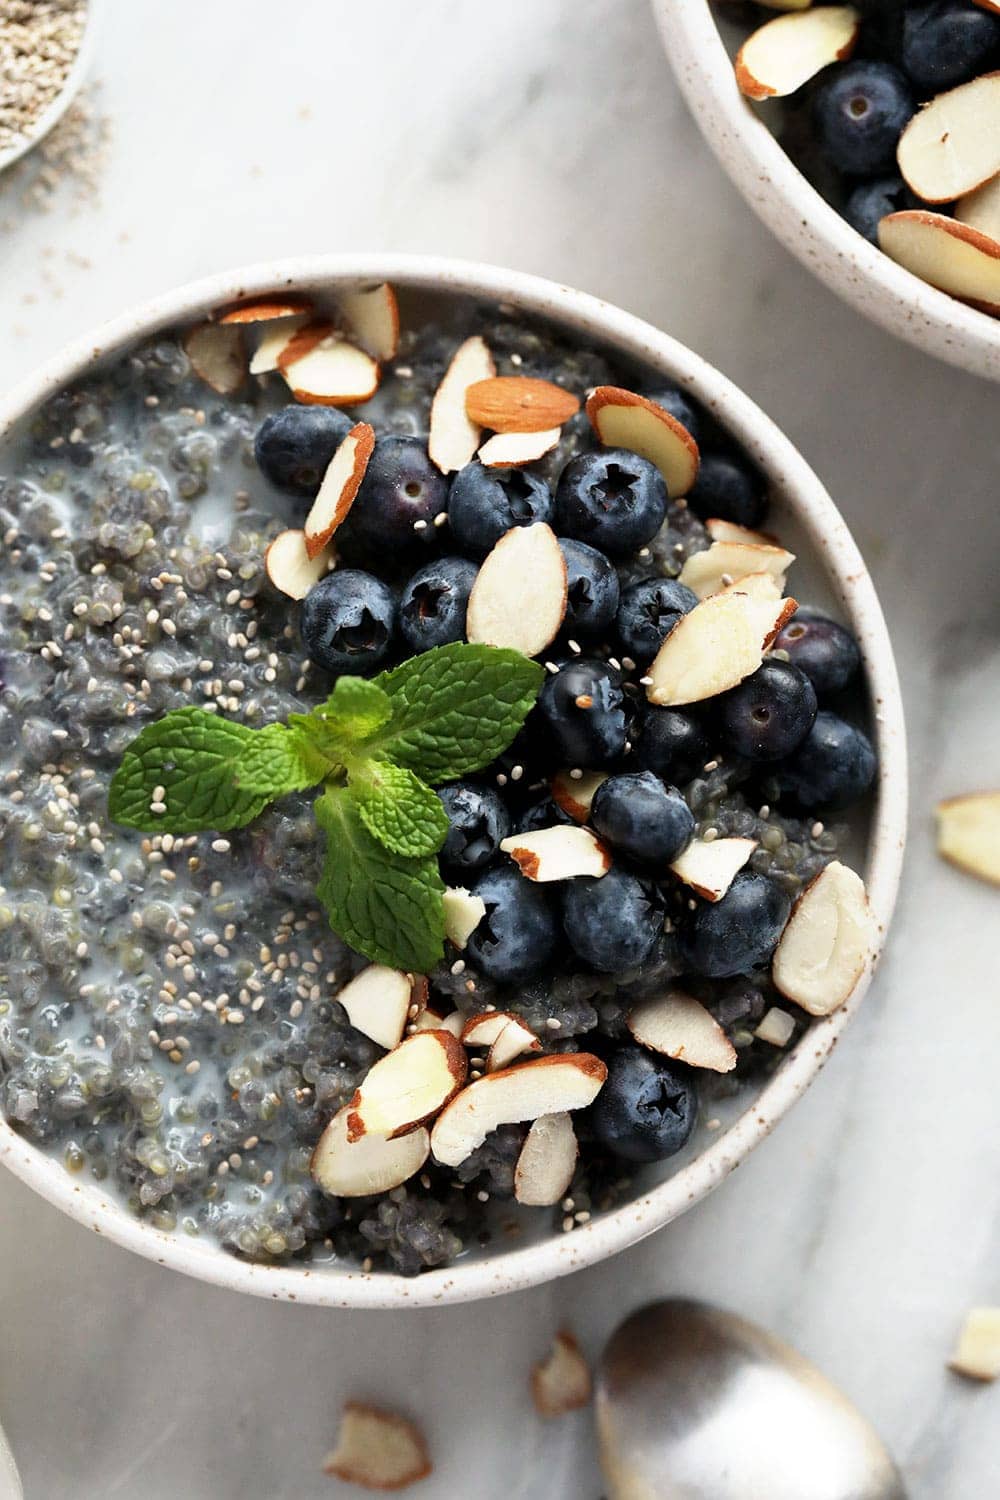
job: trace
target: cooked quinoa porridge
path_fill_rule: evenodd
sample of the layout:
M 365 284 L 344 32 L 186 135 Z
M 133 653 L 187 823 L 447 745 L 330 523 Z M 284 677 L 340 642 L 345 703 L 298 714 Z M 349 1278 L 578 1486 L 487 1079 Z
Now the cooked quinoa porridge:
M 863 887 L 841 861 L 843 811 L 866 796 L 876 765 L 863 725 L 858 649 L 846 629 L 783 596 L 790 556 L 767 532 L 765 481 L 690 396 L 513 310 L 443 297 L 413 317 L 405 293 L 397 352 L 392 290 L 340 309 L 341 335 L 290 302 L 162 334 L 105 364 L 34 412 L 0 447 L 0 833 L 0 1102 L 9 1124 L 76 1174 L 105 1184 L 157 1229 L 210 1238 L 250 1261 L 332 1263 L 413 1274 L 545 1227 L 568 1232 L 633 1192 L 651 1163 L 691 1153 L 727 1106 L 774 1069 L 811 1021 L 847 998 L 872 946 Z M 392 745 L 393 716 L 316 771 L 256 801 L 244 819 L 186 829 L 169 756 L 126 816 L 108 793 L 168 713 L 196 708 L 248 731 L 322 713 L 359 677 L 398 714 L 402 663 L 513 664 L 533 683 L 497 755 L 457 777 Z M 381 734 L 396 785 L 417 778 L 435 849 L 367 840 L 392 871 L 422 882 L 418 913 L 367 933 L 375 902 L 351 889 L 353 845 L 321 811 L 386 760 L 357 758 Z M 809 904 L 838 912 L 837 937 L 817 952 Z

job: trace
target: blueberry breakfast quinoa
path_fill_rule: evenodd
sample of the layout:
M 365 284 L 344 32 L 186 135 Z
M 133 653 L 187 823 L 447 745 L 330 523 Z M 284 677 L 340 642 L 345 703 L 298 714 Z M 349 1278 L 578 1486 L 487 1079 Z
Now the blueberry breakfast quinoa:
M 873 943 L 862 882 L 838 860 L 838 813 L 866 795 L 876 762 L 856 717 L 859 649 L 845 628 L 784 596 L 792 555 L 766 533 L 765 481 L 692 399 L 510 310 L 443 298 L 400 331 L 396 295 L 385 286 L 342 295 L 332 324 L 300 297 L 245 304 L 126 352 L 50 399 L 9 435 L 1 455 L 0 1101 L 9 1124 L 76 1174 L 108 1184 L 157 1229 L 211 1238 L 252 1261 L 309 1260 L 417 1273 L 484 1243 L 512 1244 L 530 1222 L 571 1230 L 630 1191 L 636 1174 L 687 1146 L 699 1114 L 772 1069 L 809 1023 L 848 998 Z

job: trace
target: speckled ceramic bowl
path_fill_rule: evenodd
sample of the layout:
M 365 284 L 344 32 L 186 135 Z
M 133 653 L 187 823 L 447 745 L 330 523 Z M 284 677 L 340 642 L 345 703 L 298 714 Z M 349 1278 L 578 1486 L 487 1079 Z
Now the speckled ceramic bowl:
M 860 826 L 851 856 L 863 868 L 881 940 L 891 918 L 901 866 L 906 820 L 906 758 L 903 715 L 892 651 L 874 588 L 848 529 L 821 483 L 788 440 L 751 400 L 699 357 L 645 322 L 587 295 L 540 279 L 488 266 L 435 258 L 361 255 L 289 260 L 211 277 L 151 302 L 75 343 L 0 403 L 0 438 L 11 423 L 85 371 L 90 363 L 164 327 L 196 319 L 214 306 L 279 287 L 320 294 L 344 285 L 391 280 L 417 317 L 422 296 L 456 294 L 503 302 L 647 367 L 692 393 L 741 443 L 768 477 L 772 495 L 771 526 L 799 554 L 794 573 L 801 597 L 833 609 L 850 624 L 861 644 L 880 761 L 878 792 Z M 72 1178 L 58 1161 L 26 1142 L 0 1117 L 0 1161 L 73 1219 L 159 1263 L 219 1285 L 267 1297 L 332 1306 L 403 1307 L 468 1301 L 531 1286 L 602 1260 L 667 1224 L 721 1182 L 768 1133 L 814 1079 L 863 998 L 870 976 L 866 974 L 846 1007 L 810 1028 L 763 1089 L 740 1092 L 716 1134 L 700 1134 L 686 1156 L 664 1165 L 629 1202 L 564 1235 L 549 1232 L 549 1215 L 522 1247 L 471 1253 L 456 1264 L 413 1278 L 332 1267 L 268 1266 L 241 1262 L 215 1243 L 161 1233 L 137 1219 L 102 1187 Z
M 719 20 L 709 0 L 652 0 L 667 55 L 698 124 L 723 167 L 761 219 L 811 271 L 873 321 L 922 349 L 972 373 L 1000 381 L 1000 320 L 967 306 L 904 269 L 856 232 L 797 169 L 767 124 L 767 106 L 754 107 L 737 88 L 731 61 L 747 31 Z

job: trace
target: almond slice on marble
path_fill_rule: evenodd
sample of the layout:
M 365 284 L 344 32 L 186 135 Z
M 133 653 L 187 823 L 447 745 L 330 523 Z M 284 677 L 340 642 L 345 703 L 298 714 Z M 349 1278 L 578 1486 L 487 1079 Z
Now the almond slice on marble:
M 1000 1377 L 1000 1307 L 977 1307 L 971 1309 L 965 1319 L 956 1348 L 949 1361 L 949 1368 L 964 1376 L 988 1383 Z
M 341 442 L 330 461 L 304 526 L 305 546 L 311 559 L 324 549 L 349 513 L 365 474 L 375 446 L 375 431 L 368 423 L 362 422 L 355 425 Z
M 765 1014 L 754 1032 L 754 1037 L 778 1048 L 786 1047 L 794 1034 L 795 1022 L 790 1013 L 779 1007 L 771 1006 Z
M 1000 72 L 986 73 L 935 97 L 911 118 L 897 143 L 897 161 L 904 180 L 916 195 L 930 204 L 948 203 L 982 186 L 1000 173 Z
M 275 294 L 271 296 L 234 303 L 218 311 L 214 316 L 220 324 L 246 325 L 285 319 L 310 313 L 313 305 L 309 298 L 295 294 Z
M 525 1206 L 545 1207 L 557 1204 L 565 1195 L 572 1181 L 578 1157 L 578 1145 L 571 1116 L 567 1111 L 544 1116 L 533 1122 L 524 1140 L 514 1171 L 514 1193 L 516 1201 Z
M 379 365 L 368 353 L 345 340 L 330 321 L 315 321 L 299 329 L 278 356 L 277 366 L 296 400 L 304 404 L 343 405 L 349 406 L 367 401 L 378 389 L 380 374 Z
M 693 998 L 677 990 L 665 996 L 641 1002 L 632 1009 L 627 1019 L 627 1027 L 637 1042 L 649 1049 L 694 1067 L 721 1073 L 729 1072 L 736 1066 L 737 1058 L 736 1050 L 723 1029 L 706 1008 Z
M 726 542 L 740 542 L 752 545 L 774 547 L 778 545 L 774 537 L 766 533 L 754 530 L 720 518 L 710 518 L 705 521 L 705 527 L 713 541 Z
M 670 866 L 671 871 L 700 896 L 711 902 L 717 902 L 726 894 L 736 876 L 749 860 L 757 846 L 757 840 L 746 838 L 719 838 L 708 840 L 695 838 Z
M 264 326 L 255 350 L 250 360 L 249 371 L 250 375 L 259 375 L 276 371 L 282 354 L 299 330 L 305 326 L 309 320 L 308 314 L 296 314 Z
M 511 1017 L 491 1045 L 487 1055 L 486 1070 L 491 1073 L 507 1067 L 517 1058 L 528 1052 L 541 1052 L 541 1043 L 533 1031 L 519 1017 Z
M 544 522 L 513 528 L 503 535 L 482 563 L 469 596 L 466 624 L 467 641 L 512 648 L 532 658 L 553 642 L 565 617 L 567 601 L 567 566 L 554 531 Z
M 772 979 L 778 991 L 814 1016 L 826 1016 L 841 1006 L 850 997 L 871 958 L 875 940 L 875 925 L 861 877 L 838 861 L 831 862 L 814 878 L 797 900 L 772 959 Z
M 349 1109 L 345 1106 L 332 1118 L 323 1131 L 312 1155 L 310 1169 L 312 1177 L 326 1192 L 338 1197 L 362 1197 L 389 1191 L 408 1180 L 424 1167 L 430 1152 L 429 1132 L 422 1127 L 394 1139 L 369 1134 L 354 1143 L 349 1139 L 347 1122 Z
M 991 883 L 1000 884 L 1000 791 L 968 794 L 944 800 L 937 806 L 937 849 L 941 856 L 966 872 Z
M 379 361 L 391 360 L 398 351 L 400 328 L 398 303 L 394 289 L 388 282 L 338 293 L 337 302 L 344 319 L 354 337 L 360 345 Z
M 500 842 L 500 849 L 514 860 L 523 875 L 531 881 L 541 883 L 566 880 L 582 876 L 601 877 L 611 868 L 611 856 L 605 844 L 589 829 L 568 824 L 558 824 L 551 827 L 509 836 Z
M 758 573 L 768 573 L 774 577 L 779 593 L 784 589 L 786 573 L 795 559 L 795 555 L 782 548 L 767 544 L 751 544 L 740 541 L 714 541 L 707 549 L 690 555 L 686 560 L 679 576 L 679 581 L 688 587 L 702 600 L 720 591 L 736 579 Z
M 473 423 L 499 434 L 525 434 L 547 432 L 560 427 L 579 410 L 580 400 L 566 389 L 549 381 L 522 376 L 494 376 L 476 382 L 467 387 L 465 397 L 466 413 Z
M 878 226 L 879 247 L 899 264 L 926 282 L 994 315 L 1000 315 L 1000 241 L 958 220 L 923 210 L 905 210 L 883 217 Z
M 593 1101 L 607 1077 L 607 1067 L 598 1057 L 585 1053 L 549 1055 L 488 1074 L 464 1087 L 440 1113 L 432 1130 L 432 1154 L 443 1166 L 456 1167 L 484 1142 L 487 1135 L 501 1124 L 533 1121 L 545 1115 L 585 1108 Z
M 737 685 L 760 666 L 765 651 L 798 606 L 794 599 L 773 600 L 754 598 L 748 594 L 734 591 L 711 595 L 682 617 L 664 640 L 649 670 L 651 681 L 646 690 L 650 702 L 662 706 L 679 706 L 708 699 Z
M 239 327 L 226 326 L 213 322 L 205 322 L 188 330 L 183 339 L 183 346 L 196 375 L 220 395 L 234 395 L 242 386 L 249 370 L 242 333 Z
M 1000 174 L 986 184 L 959 199 L 954 210 L 955 219 L 1000 243 Z
M 463 1085 L 467 1072 L 465 1047 L 447 1030 L 418 1032 L 407 1038 L 373 1065 L 348 1105 L 347 1134 L 352 1143 L 371 1133 L 391 1138 L 404 1134 L 433 1117 Z
M 421 1430 L 412 1422 L 394 1413 L 355 1401 L 345 1402 L 336 1448 L 324 1460 L 324 1473 L 365 1488 L 384 1491 L 400 1490 L 431 1475 L 432 1466 L 427 1446 Z
M 402 1038 L 412 1004 L 412 979 L 408 973 L 378 964 L 372 964 L 353 977 L 335 997 L 345 1010 L 353 1027 L 387 1050 L 397 1047 Z
M 545 1360 L 535 1365 L 531 1375 L 531 1392 L 536 1409 L 543 1418 L 554 1418 L 589 1405 L 592 1393 L 592 1381 L 589 1368 L 575 1337 L 566 1330 L 561 1330 L 556 1336 Z
M 561 809 L 582 824 L 588 820 L 593 800 L 597 790 L 608 777 L 607 773 L 584 771 L 574 777 L 571 770 L 560 770 L 551 781 L 551 792 L 553 799 Z
M 739 89 L 747 97 L 756 100 L 791 95 L 830 64 L 850 57 L 858 39 L 860 24 L 859 12 L 848 6 L 819 6 L 776 17 L 753 32 L 742 45 L 735 59 L 735 74 Z
M 672 501 L 686 495 L 696 481 L 700 459 L 698 446 L 686 428 L 666 410 L 647 398 L 622 388 L 601 385 L 592 392 L 586 403 L 586 413 L 597 436 L 604 446 L 624 448 L 649 460 L 659 469 Z
M 476 335 L 465 340 L 456 350 L 432 400 L 429 427 L 428 452 L 432 461 L 441 472 L 446 474 L 459 470 L 472 460 L 480 443 L 481 431 L 479 424 L 471 420 L 466 411 L 466 392 L 470 386 L 495 374 L 495 365 L 491 352 L 483 339 Z
M 557 446 L 561 436 L 561 426 L 533 432 L 499 433 L 490 438 L 477 452 L 480 463 L 489 468 L 503 468 L 520 467 L 536 462 Z
M 445 889 L 443 896 L 445 935 L 457 949 L 464 950 L 473 932 L 486 913 L 486 906 L 482 898 L 462 887 Z
M 292 599 L 300 601 L 328 570 L 335 559 L 332 548 L 327 548 L 311 558 L 308 552 L 304 531 L 296 529 L 282 531 L 270 544 L 265 553 L 265 571 L 273 586 Z
M 782 599 L 782 588 L 771 573 L 762 572 L 750 574 L 739 578 L 717 591 L 721 594 L 742 593 L 755 600 L 777 601 Z

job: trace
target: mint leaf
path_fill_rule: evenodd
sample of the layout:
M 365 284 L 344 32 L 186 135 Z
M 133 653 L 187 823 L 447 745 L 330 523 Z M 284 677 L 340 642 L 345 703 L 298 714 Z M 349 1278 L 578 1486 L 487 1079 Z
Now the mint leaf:
M 438 795 L 411 771 L 388 760 L 370 760 L 352 770 L 349 784 L 361 818 L 370 833 L 389 850 L 408 857 L 433 854 L 441 848 L 448 831 L 448 817 Z
M 252 821 L 273 799 L 284 792 L 307 787 L 321 779 L 325 771 L 293 732 L 278 724 L 258 731 L 195 707 L 184 707 L 145 727 L 126 750 L 109 789 L 109 814 L 114 822 L 148 832 L 179 834 L 241 827 Z M 161 787 L 164 812 L 151 812 L 154 795 Z
M 328 837 L 324 866 L 317 891 L 333 929 L 351 946 L 375 962 L 419 973 L 428 973 L 442 957 L 444 945 L 443 885 L 434 856 L 407 858 L 392 854 L 368 832 L 350 790 L 328 789 L 315 802 L 316 819 Z
M 392 703 L 385 691 L 375 682 L 361 678 L 344 676 L 338 679 L 327 701 L 314 712 L 338 736 L 356 743 L 367 739 L 387 723 L 392 715 Z
M 544 674 L 541 665 L 510 649 L 456 642 L 418 655 L 373 680 L 392 700 L 393 717 L 372 740 L 372 746 L 432 784 L 455 778 L 485 767 L 510 744 L 537 698 Z

